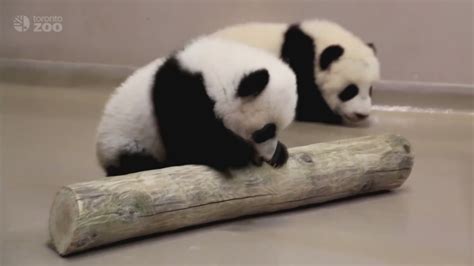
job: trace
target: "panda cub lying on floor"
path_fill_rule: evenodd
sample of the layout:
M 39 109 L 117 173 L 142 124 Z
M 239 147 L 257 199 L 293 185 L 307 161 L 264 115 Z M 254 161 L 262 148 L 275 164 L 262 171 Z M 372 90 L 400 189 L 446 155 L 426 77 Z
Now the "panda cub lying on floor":
M 340 124 L 345 123 L 353 124 L 364 120 L 369 116 L 371 107 L 372 85 L 379 77 L 380 69 L 374 46 L 366 43 L 356 36 L 336 23 L 322 20 L 310 20 L 297 24 L 259 23 L 249 23 L 225 28 L 212 35 L 244 43 L 270 52 L 286 61 L 294 71 L 297 77 L 298 89 L 298 99 L 296 115 L 297 120 Z
M 156 60 L 133 73 L 113 94 L 107 104 L 97 133 L 97 150 L 99 161 L 109 176 L 184 164 L 202 164 L 223 170 L 229 168 L 245 166 L 252 162 L 259 165 L 264 161 L 275 167 L 284 165 L 288 158 L 287 148 L 277 140 L 278 133 L 289 125 L 294 118 L 297 99 L 296 78 L 291 69 L 277 58 L 266 52 L 241 44 L 216 38 L 203 37 L 194 41 L 186 47 L 169 58 Z

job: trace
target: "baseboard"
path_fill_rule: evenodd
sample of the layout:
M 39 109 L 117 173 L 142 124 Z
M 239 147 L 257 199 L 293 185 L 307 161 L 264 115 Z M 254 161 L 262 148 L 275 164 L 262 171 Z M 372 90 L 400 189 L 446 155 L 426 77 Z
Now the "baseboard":
M 413 92 L 415 91 L 419 93 L 444 93 L 474 96 L 474 84 L 462 84 L 446 83 L 432 82 L 404 81 L 384 80 L 377 82 L 376 86 L 381 89 L 385 90 L 405 92 Z M 416 90 L 413 89 L 416 88 Z
M 10 83 L 57 86 L 91 86 L 95 87 L 110 86 L 116 86 L 137 68 L 131 66 L 113 65 L 101 64 L 79 63 L 34 60 L 22 59 L 10 59 L 0 58 L 0 81 Z
M 19 59 L 4 59 L 0 58 L 0 82 L 39 85 L 70 87 L 113 88 L 119 84 L 137 68 L 133 66 L 129 66 L 98 64 L 43 61 Z M 373 102 L 378 105 L 399 106 L 412 106 L 424 108 L 434 108 L 451 109 L 453 108 L 471 111 L 474 109 L 474 84 L 459 84 L 424 82 L 403 81 L 383 80 L 375 84 Z

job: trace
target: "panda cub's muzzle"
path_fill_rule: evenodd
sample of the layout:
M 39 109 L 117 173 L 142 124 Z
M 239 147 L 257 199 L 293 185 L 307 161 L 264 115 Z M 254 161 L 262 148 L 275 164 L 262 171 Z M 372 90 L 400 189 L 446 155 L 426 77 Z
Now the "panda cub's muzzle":
M 287 161 L 289 156 L 288 151 L 285 145 L 275 139 L 271 139 L 264 143 L 256 144 L 256 148 L 259 158 L 264 161 L 273 167 L 277 168 L 283 166 Z M 258 157 L 255 164 L 260 165 Z
M 257 158 L 255 158 L 255 164 L 260 165 L 262 159 L 269 164 L 274 167 L 279 167 L 283 165 L 287 162 L 288 158 L 288 152 L 286 146 L 277 140 L 276 135 L 276 125 L 270 122 L 260 129 L 256 131 L 252 134 L 252 141 L 253 139 L 255 149 L 257 153 Z

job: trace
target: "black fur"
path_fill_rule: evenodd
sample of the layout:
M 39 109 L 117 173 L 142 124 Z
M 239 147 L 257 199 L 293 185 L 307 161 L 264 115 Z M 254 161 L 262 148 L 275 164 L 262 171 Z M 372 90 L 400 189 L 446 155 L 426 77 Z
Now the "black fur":
M 155 80 L 152 92 L 152 98 L 155 115 L 159 124 L 159 128 L 166 153 L 166 160 L 169 165 L 198 164 L 204 164 L 222 170 L 229 168 L 245 166 L 254 160 L 255 152 L 252 146 L 225 127 L 222 121 L 215 114 L 213 109 L 215 103 L 209 97 L 206 92 L 203 78 L 200 73 L 190 73 L 182 69 L 177 59 L 171 58 L 166 61 L 155 75 Z
M 274 167 L 280 167 L 284 165 L 287 161 L 289 157 L 288 151 L 285 145 L 280 142 L 278 142 L 276 150 L 270 162 L 268 163 L 270 164 Z
M 237 96 L 242 97 L 254 96 L 253 97 L 260 95 L 259 94 L 263 91 L 267 85 L 269 80 L 269 72 L 265 69 L 261 69 L 250 73 L 243 77 L 239 84 L 237 91 Z
M 353 98 L 359 93 L 359 89 L 356 85 L 352 84 L 350 84 L 341 92 L 340 92 L 338 96 L 341 101 L 344 102 L 348 101 Z M 370 91 L 369 92 L 370 94 Z
M 367 43 L 367 44 L 373 51 L 375 55 L 377 52 L 377 51 L 376 47 L 374 43 Z
M 296 119 L 301 121 L 322 122 L 334 124 L 342 124 L 342 118 L 332 111 L 322 96 L 320 90 L 316 84 L 314 73 L 315 69 L 315 44 L 313 39 L 302 31 L 299 25 L 291 25 L 287 30 L 284 36 L 284 42 L 281 51 L 281 57 L 294 71 L 297 78 L 297 82 L 298 100 L 296 114 Z
M 337 60 L 343 55 L 344 51 L 344 49 L 339 45 L 331 45 L 324 49 L 320 56 L 319 62 L 321 70 L 327 70 L 333 62 Z
M 105 170 L 107 176 L 111 176 L 124 175 L 130 173 L 149 170 L 161 168 L 165 167 L 165 165 L 159 162 L 152 156 L 143 152 L 141 153 L 133 153 L 135 154 L 125 153 L 121 154 L 118 158 L 118 164 L 114 165 L 107 166 Z
M 252 139 L 257 143 L 262 143 L 266 141 L 275 137 L 276 135 L 276 125 L 273 123 L 269 123 L 262 128 L 256 131 L 252 134 Z

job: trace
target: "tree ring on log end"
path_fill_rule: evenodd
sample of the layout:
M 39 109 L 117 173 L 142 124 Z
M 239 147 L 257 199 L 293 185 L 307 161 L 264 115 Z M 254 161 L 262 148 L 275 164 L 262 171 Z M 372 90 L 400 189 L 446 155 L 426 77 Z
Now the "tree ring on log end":
M 73 231 L 76 227 L 76 222 L 78 214 L 78 208 L 74 192 L 70 189 L 66 187 L 63 187 L 56 196 L 51 209 L 49 224 L 50 237 L 54 247 L 60 255 L 65 255 L 69 253 L 68 249 L 71 245 L 74 235 Z

